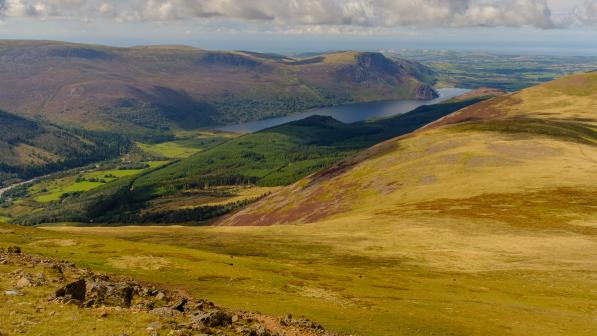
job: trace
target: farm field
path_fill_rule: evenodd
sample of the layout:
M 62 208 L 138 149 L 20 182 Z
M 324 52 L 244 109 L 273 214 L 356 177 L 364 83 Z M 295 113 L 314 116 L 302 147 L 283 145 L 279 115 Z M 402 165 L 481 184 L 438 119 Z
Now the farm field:
M 8 221 L 21 215 L 44 211 L 55 206 L 66 198 L 75 198 L 83 193 L 105 188 L 113 183 L 122 183 L 143 174 L 164 166 L 193 154 L 213 147 L 235 138 L 238 134 L 220 132 L 198 131 L 185 131 L 181 130 L 177 132 L 175 140 L 151 144 L 147 143 L 137 143 L 133 149 L 116 160 L 104 161 L 85 167 L 57 173 L 40 179 L 23 187 L 18 187 L 16 192 L 9 195 L 10 203 L 5 201 L 0 210 L 0 215 Z M 244 199 L 240 194 L 236 199 Z
M 473 88 L 486 87 L 497 88 L 511 92 L 553 80 L 559 77 L 576 73 L 590 71 L 597 67 L 597 57 L 585 56 L 551 56 L 494 54 L 486 52 L 438 50 L 397 50 L 389 54 L 415 60 L 430 67 L 437 73 L 440 86 L 453 87 Z
M 141 151 L 159 158 L 176 159 L 180 159 L 188 157 L 194 154 L 205 150 L 229 140 L 237 136 L 237 135 L 230 133 L 225 133 L 178 131 L 176 140 L 152 144 L 138 142 L 137 145 Z
M 119 169 L 97 170 L 82 173 L 75 176 L 69 176 L 55 179 L 51 179 L 34 184 L 28 191 L 29 196 L 39 203 L 46 203 L 60 200 L 64 194 L 88 191 L 96 188 L 108 183 L 124 177 L 135 176 L 149 169 L 159 167 L 169 162 L 167 161 L 152 161 L 146 163 L 147 168 L 137 169 Z

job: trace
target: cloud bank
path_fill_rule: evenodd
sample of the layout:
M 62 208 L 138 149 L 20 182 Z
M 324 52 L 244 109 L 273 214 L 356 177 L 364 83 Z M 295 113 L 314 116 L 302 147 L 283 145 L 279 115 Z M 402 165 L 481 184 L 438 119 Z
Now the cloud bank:
M 597 0 L 586 0 L 582 6 L 577 7 L 575 11 L 573 16 L 577 24 L 582 25 L 597 25 Z
M 194 19 L 243 21 L 280 26 L 348 26 L 378 28 L 388 28 L 405 26 L 454 27 L 513 27 L 530 26 L 544 29 L 574 25 L 593 26 L 597 21 L 597 0 L 588 0 L 564 17 L 554 17 L 546 0 L 145 0 L 0 0 L 0 16 L 5 18 L 32 17 L 79 20 L 109 19 L 118 22 L 136 22 L 151 21 L 164 22 Z

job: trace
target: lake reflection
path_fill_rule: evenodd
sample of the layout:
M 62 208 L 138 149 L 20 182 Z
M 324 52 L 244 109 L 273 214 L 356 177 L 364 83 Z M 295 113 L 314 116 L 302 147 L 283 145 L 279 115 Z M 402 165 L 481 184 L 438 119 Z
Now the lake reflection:
M 279 125 L 293 121 L 300 120 L 313 115 L 329 116 L 344 123 L 350 123 L 375 118 L 389 117 L 406 113 L 424 105 L 432 105 L 455 97 L 463 94 L 471 90 L 456 88 L 445 88 L 437 90 L 441 97 L 431 100 L 422 101 L 418 100 L 384 101 L 352 104 L 315 109 L 289 116 L 273 118 L 222 127 L 217 129 L 223 131 L 241 133 L 250 133 Z

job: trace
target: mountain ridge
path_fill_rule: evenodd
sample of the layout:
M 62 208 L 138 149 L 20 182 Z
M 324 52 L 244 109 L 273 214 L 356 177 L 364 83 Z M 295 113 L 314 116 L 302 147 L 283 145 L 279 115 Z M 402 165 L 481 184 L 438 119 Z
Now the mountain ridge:
M 180 46 L 140 46 L 127 48 L 46 41 L 5 41 L 0 41 L 0 108 L 23 116 L 44 118 L 58 124 L 94 130 L 118 129 L 119 133 L 140 136 L 149 136 L 182 128 L 196 128 L 240 122 L 290 114 L 316 107 L 355 102 L 390 99 L 431 99 L 438 95 L 432 87 L 435 75 L 431 70 L 415 62 L 389 59 L 379 53 L 341 52 L 314 59 L 301 59 L 269 54 L 262 54 L 243 51 L 212 51 Z

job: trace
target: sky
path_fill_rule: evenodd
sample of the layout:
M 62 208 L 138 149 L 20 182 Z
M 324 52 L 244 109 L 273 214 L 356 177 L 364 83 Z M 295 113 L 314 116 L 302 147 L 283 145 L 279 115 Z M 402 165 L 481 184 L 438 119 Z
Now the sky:
M 0 39 L 45 39 L 124 46 L 147 44 L 184 44 L 207 49 L 237 49 L 267 52 L 297 53 L 314 51 L 348 49 L 366 50 L 395 49 L 454 49 L 483 50 L 506 53 L 587 55 L 597 55 L 597 0 L 146 0 L 0 0 Z

